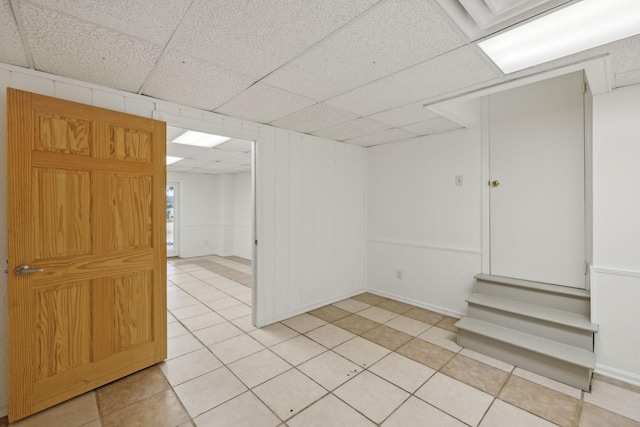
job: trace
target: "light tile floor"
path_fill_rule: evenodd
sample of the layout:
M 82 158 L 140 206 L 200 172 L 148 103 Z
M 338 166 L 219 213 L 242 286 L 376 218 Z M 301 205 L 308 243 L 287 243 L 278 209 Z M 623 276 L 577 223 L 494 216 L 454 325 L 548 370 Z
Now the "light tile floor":
M 589 394 L 457 346 L 454 319 L 400 302 L 365 293 L 261 329 L 251 326 L 251 267 L 243 260 L 235 258 L 206 257 L 186 260 L 173 259 L 168 262 L 168 359 L 164 362 L 11 425 L 23 427 L 171 426 L 308 427 L 360 426 L 409 427 L 425 425 L 498 427 L 509 426 L 561 426 L 565 427 L 640 426 L 640 389 L 596 375 Z

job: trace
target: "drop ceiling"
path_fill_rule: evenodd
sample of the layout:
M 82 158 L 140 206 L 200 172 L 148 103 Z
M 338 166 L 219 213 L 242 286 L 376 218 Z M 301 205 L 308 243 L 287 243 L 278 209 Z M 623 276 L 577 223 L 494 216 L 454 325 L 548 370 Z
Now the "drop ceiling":
M 609 55 L 614 88 L 640 83 L 640 36 L 635 36 L 508 75 L 503 74 L 478 48 L 474 42 L 506 27 L 580 0 L 154 0 L 0 0 L 0 61 L 244 119 L 363 146 L 370 146 L 458 129 L 462 125 L 427 108 L 447 99 L 599 56 Z M 200 151 L 179 149 L 169 144 L 169 152 L 186 158 L 184 165 L 174 164 L 174 170 L 205 173 L 211 161 L 221 171 L 247 167 L 247 151 L 229 149 L 233 144 Z

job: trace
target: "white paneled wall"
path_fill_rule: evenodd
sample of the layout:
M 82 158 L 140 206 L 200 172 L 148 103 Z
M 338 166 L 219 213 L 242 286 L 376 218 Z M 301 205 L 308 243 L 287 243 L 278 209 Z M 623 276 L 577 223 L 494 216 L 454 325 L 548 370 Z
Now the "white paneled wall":
M 629 86 L 594 98 L 593 157 L 593 224 L 592 311 L 593 320 L 601 326 L 596 336 L 595 347 L 597 358 L 596 370 L 602 373 L 640 386 L 640 288 L 640 121 L 640 86 Z
M 246 138 L 248 134 L 255 135 L 257 144 L 257 205 L 258 271 L 256 321 L 261 326 L 361 291 L 365 288 L 365 209 L 366 149 L 317 138 L 149 98 L 0 63 L 0 152 L 6 152 L 6 86 L 46 95 L 53 96 L 150 118 L 159 113 L 217 126 L 231 136 L 240 133 Z M 7 352 L 4 346 L 0 351 L 0 417 L 7 414 Z M 0 275 L 0 342 L 7 341 L 7 275 Z M 7 257 L 6 209 L 0 209 L 0 260 L 4 263 Z M 0 157 L 0 206 L 6 206 L 6 155 Z M 240 222 L 244 229 L 235 228 L 235 219 L 230 218 L 224 223 L 230 235 L 247 234 L 245 217 Z M 241 251 L 252 250 L 244 246 Z
M 479 129 L 456 131 L 370 148 L 368 155 L 368 287 L 371 291 L 442 312 L 460 316 L 466 312 L 465 298 L 472 293 L 474 275 L 481 271 L 481 137 Z M 463 186 L 455 186 L 456 175 L 463 175 Z M 398 278 L 399 270 L 403 278 Z
M 233 254 L 248 259 L 252 259 L 253 237 L 253 229 L 252 225 L 253 217 L 252 177 L 251 172 L 233 174 L 233 191 L 234 214 L 233 225 L 233 239 L 234 243 Z
M 301 307 L 309 309 L 364 291 L 365 251 L 364 243 L 365 229 L 365 149 L 273 128 L 263 127 L 257 142 L 258 230 L 258 293 L 260 297 L 259 324 L 286 318 L 299 312 Z M 265 283 L 273 284 L 269 286 L 259 286 Z

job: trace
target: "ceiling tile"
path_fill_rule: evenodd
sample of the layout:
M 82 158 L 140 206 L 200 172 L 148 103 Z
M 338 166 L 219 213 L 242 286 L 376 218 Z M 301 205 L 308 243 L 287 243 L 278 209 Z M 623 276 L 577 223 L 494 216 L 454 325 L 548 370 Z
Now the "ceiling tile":
M 227 170 L 235 168 L 239 167 L 238 166 L 238 164 L 225 162 L 214 162 L 216 163 L 210 165 L 209 168 L 213 170 Z
M 30 1 L 54 10 L 131 35 L 162 45 L 167 44 L 193 0 L 139 0 L 135 1 L 125 0 L 91 1 L 73 0 L 30 0 Z
M 368 116 L 368 118 L 396 127 L 399 127 L 438 117 L 438 115 L 425 107 L 424 106 L 424 102 L 420 102 L 395 108 Z
M 474 49 L 474 46 L 465 46 L 432 59 L 339 96 L 326 101 L 327 104 L 365 116 L 440 95 L 478 83 L 487 81 L 496 78 L 497 74 Z
M 228 169 L 229 172 L 236 173 L 251 171 L 251 165 L 242 165 L 235 168 L 232 168 Z
M 438 118 L 429 120 L 417 123 L 411 125 L 405 126 L 402 129 L 415 134 L 420 135 L 428 135 L 459 129 L 463 127 L 459 124 L 445 118 L 440 117 Z
M 369 135 L 383 131 L 390 127 L 386 125 L 366 118 L 361 118 L 355 120 L 330 127 L 313 132 L 314 135 L 330 139 L 337 141 L 341 141 L 365 135 Z
M 11 64 L 26 67 L 28 66 L 26 57 L 22 42 L 12 9 L 9 0 L 0 0 L 0 40 L 3 40 L 0 44 L 0 61 Z
M 615 75 L 615 87 L 620 87 L 638 84 L 640 84 L 640 69 L 636 69 Z
M 346 2 L 341 0 L 315 0 L 301 1 L 279 0 L 264 1 L 248 0 L 210 0 L 196 2 L 189 12 L 175 35 L 173 47 L 191 55 L 217 64 L 225 68 L 257 78 L 262 77 L 301 53 L 376 3 L 379 0 L 354 0 Z
M 252 149 L 252 141 L 245 140 L 241 139 L 235 139 L 235 138 L 217 146 L 217 148 L 224 150 L 244 152 L 250 152 Z
M 196 168 L 200 168 L 205 167 L 214 163 L 213 161 L 206 160 L 186 159 L 175 163 L 174 165 L 180 167 Z
M 245 153 L 245 154 L 227 159 L 226 162 L 231 163 L 233 163 L 237 165 L 250 165 L 252 160 L 252 153 Z
M 197 108 L 212 110 L 235 96 L 250 86 L 254 80 L 180 53 L 171 50 L 168 54 L 164 55 L 151 77 L 147 81 L 143 90 L 144 94 L 166 100 Z
M 194 168 L 187 167 L 183 167 L 172 165 L 168 165 L 167 167 L 167 171 L 176 172 L 187 172 L 193 169 Z
M 229 151 L 216 148 L 210 148 L 205 151 L 198 154 L 198 159 L 219 161 L 228 159 L 244 155 L 237 151 Z
M 271 124 L 278 127 L 294 130 L 299 132 L 306 133 L 321 129 L 358 118 L 358 115 L 333 107 L 323 103 L 319 103 L 311 106 L 272 122 Z
M 175 139 L 186 132 L 188 130 L 187 129 L 171 126 L 166 126 L 166 137 L 167 141 L 171 141 Z
M 391 129 L 375 134 L 363 136 L 346 140 L 345 143 L 367 147 L 370 146 L 399 141 L 409 139 L 417 136 L 416 134 L 400 129 Z
M 186 144 L 171 143 L 167 143 L 167 155 L 172 156 L 186 158 L 192 157 L 197 154 L 208 150 L 207 148 L 185 145 Z
M 359 19 L 346 26 L 315 47 L 265 78 L 265 82 L 320 101 L 348 91 L 436 56 L 465 44 L 465 40 L 452 27 L 439 11 L 438 7 L 426 0 L 388 0 L 377 5 Z
M 139 89 L 163 50 L 159 46 L 94 25 L 81 20 L 23 3 L 21 9 L 36 69 L 54 74 L 115 88 L 134 92 Z
M 216 112 L 239 118 L 251 120 L 260 123 L 267 123 L 314 104 L 315 102 L 309 99 L 275 87 L 262 83 L 257 83 L 216 109 Z

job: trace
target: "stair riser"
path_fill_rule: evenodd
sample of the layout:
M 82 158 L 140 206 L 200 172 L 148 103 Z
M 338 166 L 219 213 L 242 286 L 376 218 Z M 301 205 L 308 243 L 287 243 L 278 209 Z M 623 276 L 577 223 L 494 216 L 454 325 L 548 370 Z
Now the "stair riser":
M 552 294 L 533 289 L 512 286 L 482 281 L 477 281 L 477 292 L 484 294 L 526 303 L 587 315 L 590 315 L 590 300 L 588 299 L 559 294 Z
M 593 351 L 593 333 L 589 331 L 581 330 L 549 322 L 495 309 L 474 304 L 469 304 L 468 309 L 468 316 L 477 319 L 523 332 L 584 349 L 589 351 Z
M 589 392 L 592 373 L 591 369 L 576 365 L 530 351 L 499 341 L 460 329 L 458 336 L 458 345 L 509 363 L 527 370 Z

